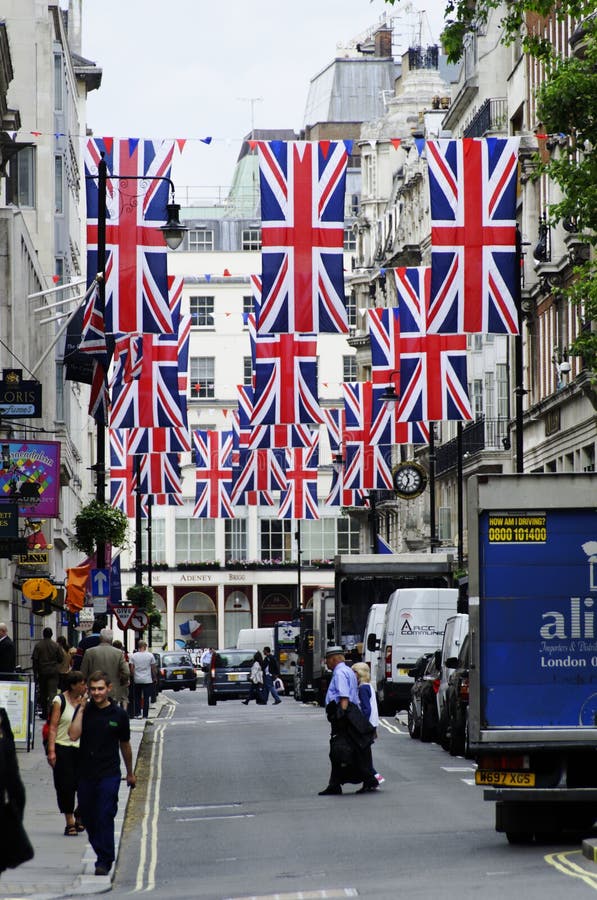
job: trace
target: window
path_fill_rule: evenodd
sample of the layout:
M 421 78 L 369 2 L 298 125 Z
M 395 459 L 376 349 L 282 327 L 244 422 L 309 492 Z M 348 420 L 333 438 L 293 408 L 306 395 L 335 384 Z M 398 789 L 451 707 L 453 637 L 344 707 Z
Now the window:
M 343 247 L 344 251 L 352 251 L 356 250 L 357 243 L 356 238 L 356 233 L 352 227 L 344 227 L 344 234 Z
M 468 335 L 468 347 L 473 351 L 481 351 L 483 347 L 483 334 L 474 334 Z
M 497 415 L 499 419 L 508 419 L 509 415 L 508 373 L 508 368 L 506 364 L 496 364 L 496 378 L 497 400 Z
M 214 250 L 214 233 L 212 229 L 203 228 L 201 229 L 193 229 L 189 230 L 188 240 L 189 244 L 189 251 L 194 252 L 209 252 Z
M 152 564 L 164 564 L 167 562 L 166 555 L 166 522 L 164 518 L 156 518 L 152 515 L 151 525 L 152 533 Z M 147 561 L 149 556 L 148 547 L 147 520 L 144 520 L 142 526 L 142 560 Z
M 245 519 L 238 518 L 234 519 L 225 519 L 225 561 L 229 562 L 232 560 L 243 560 L 247 558 L 247 524 Z
M 348 517 L 340 517 L 338 518 L 323 518 L 319 520 L 308 520 L 301 522 L 301 547 L 303 554 L 302 559 L 306 564 L 314 561 L 331 560 L 338 554 L 359 553 L 359 524 Z
M 291 524 L 290 520 L 265 519 L 261 519 L 260 523 L 261 533 L 261 559 L 268 562 L 279 561 L 289 562 L 292 557 L 292 541 Z
M 346 355 L 342 357 L 343 365 L 343 381 L 347 382 L 357 381 L 357 374 L 356 355 Z
M 451 541 L 452 537 L 451 514 L 451 507 L 439 507 L 439 517 L 438 521 L 439 527 L 439 540 L 444 541 Z
M 469 386 L 469 393 L 472 411 L 474 419 L 477 419 L 483 415 L 483 383 L 481 379 L 474 379 Z
M 20 207 L 35 207 L 35 159 L 35 147 L 26 147 L 17 153 L 11 160 L 9 177 L 7 185 L 7 202 Z
M 63 87 L 64 83 L 63 78 L 63 65 L 62 56 L 59 54 L 54 54 L 54 111 L 63 111 Z
M 188 562 L 212 562 L 215 558 L 215 519 L 177 518 L 175 524 L 175 550 L 176 564 Z
M 243 359 L 243 386 L 251 386 L 252 384 L 253 371 L 252 358 L 251 356 L 244 356 Z
M 495 414 L 495 377 L 493 372 L 486 372 L 484 378 L 485 410 L 487 418 L 494 418 Z
M 215 298 L 212 296 L 190 296 L 190 312 L 192 325 L 198 327 L 214 327 L 214 302 Z
M 254 227 L 252 228 L 246 228 L 242 230 L 242 251 L 260 251 L 262 246 L 261 241 L 261 227 Z
M 242 297 L 243 303 L 243 316 L 248 316 L 254 312 L 254 299 L 253 295 L 246 295 Z
M 213 398 L 215 395 L 215 388 L 214 384 L 215 374 L 215 358 L 211 357 L 193 357 L 190 361 L 190 372 L 191 394 L 191 398 Z
M 55 213 L 58 215 L 62 215 L 64 211 L 64 163 L 62 155 L 57 154 L 55 158 Z
M 357 318 L 356 295 L 352 290 L 350 294 L 345 296 L 345 301 L 347 313 L 348 327 L 355 328 L 357 324 Z

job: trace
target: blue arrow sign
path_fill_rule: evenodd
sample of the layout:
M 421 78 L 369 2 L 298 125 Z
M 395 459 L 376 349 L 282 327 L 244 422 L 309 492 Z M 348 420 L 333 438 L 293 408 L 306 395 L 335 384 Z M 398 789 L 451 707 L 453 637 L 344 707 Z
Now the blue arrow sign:
M 91 569 L 91 591 L 92 597 L 107 597 L 109 593 L 110 580 L 108 567 L 101 569 Z

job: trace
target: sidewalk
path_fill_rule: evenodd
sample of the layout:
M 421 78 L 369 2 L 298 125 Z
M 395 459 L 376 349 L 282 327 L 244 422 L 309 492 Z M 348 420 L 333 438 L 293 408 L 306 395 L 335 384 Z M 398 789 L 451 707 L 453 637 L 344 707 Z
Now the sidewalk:
M 64 837 L 64 817 L 58 810 L 51 768 L 47 762 L 41 739 L 42 720 L 36 719 L 35 747 L 28 753 L 23 748 L 17 751 L 19 765 L 26 792 L 25 827 L 35 850 L 34 859 L 16 869 L 9 869 L 0 875 L 0 900 L 16 900 L 23 897 L 45 900 L 61 897 L 73 897 L 110 891 L 114 866 L 110 876 L 94 876 L 95 856 L 84 832 L 76 837 Z M 116 858 L 118 858 L 120 838 L 130 792 L 124 780 L 120 787 L 118 812 L 115 822 Z M 131 719 L 131 744 L 135 766 L 147 720 Z M 155 719 L 164 703 L 159 694 L 157 704 L 150 706 L 149 719 Z

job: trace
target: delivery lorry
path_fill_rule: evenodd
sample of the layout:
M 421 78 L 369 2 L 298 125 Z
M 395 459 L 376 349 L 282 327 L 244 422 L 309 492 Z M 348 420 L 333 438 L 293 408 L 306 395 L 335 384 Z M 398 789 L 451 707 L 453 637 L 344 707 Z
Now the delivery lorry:
M 300 631 L 300 622 L 297 618 L 291 621 L 279 621 L 274 624 L 274 637 L 273 650 L 279 666 L 279 676 L 282 680 L 287 694 L 294 690 L 295 674 L 298 657 L 297 641 Z
M 313 593 L 311 607 L 299 611 L 299 633 L 296 641 L 298 650 L 296 672 L 294 683 L 295 699 L 301 702 L 315 700 L 322 706 L 331 674 L 326 666 L 325 657 L 327 647 L 334 644 L 335 599 L 333 590 L 324 588 L 316 588 Z
M 597 819 L 597 637 L 595 615 L 597 604 L 597 474 L 563 474 L 478 475 L 468 481 L 469 631 L 471 646 L 469 717 L 468 726 L 471 753 L 477 762 L 476 783 L 484 787 L 484 799 L 496 803 L 495 830 L 505 833 L 510 843 L 524 843 L 569 831 L 580 833 L 589 829 Z

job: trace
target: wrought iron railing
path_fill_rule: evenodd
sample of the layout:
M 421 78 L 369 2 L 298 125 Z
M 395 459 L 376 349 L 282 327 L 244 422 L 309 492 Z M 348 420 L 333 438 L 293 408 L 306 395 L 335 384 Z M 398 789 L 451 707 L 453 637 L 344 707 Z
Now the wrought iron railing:
M 464 131 L 464 137 L 483 137 L 489 132 L 505 132 L 507 119 L 507 101 L 504 97 L 495 99 L 487 99 L 474 116 L 469 124 Z
M 504 443 L 508 436 L 508 421 L 504 419 L 488 419 L 481 417 L 463 428 L 462 437 L 462 452 L 463 456 L 477 453 L 483 450 L 505 450 Z M 447 443 L 436 446 L 436 456 L 435 471 L 437 475 L 452 468 L 456 467 L 458 456 L 458 446 L 457 437 Z

